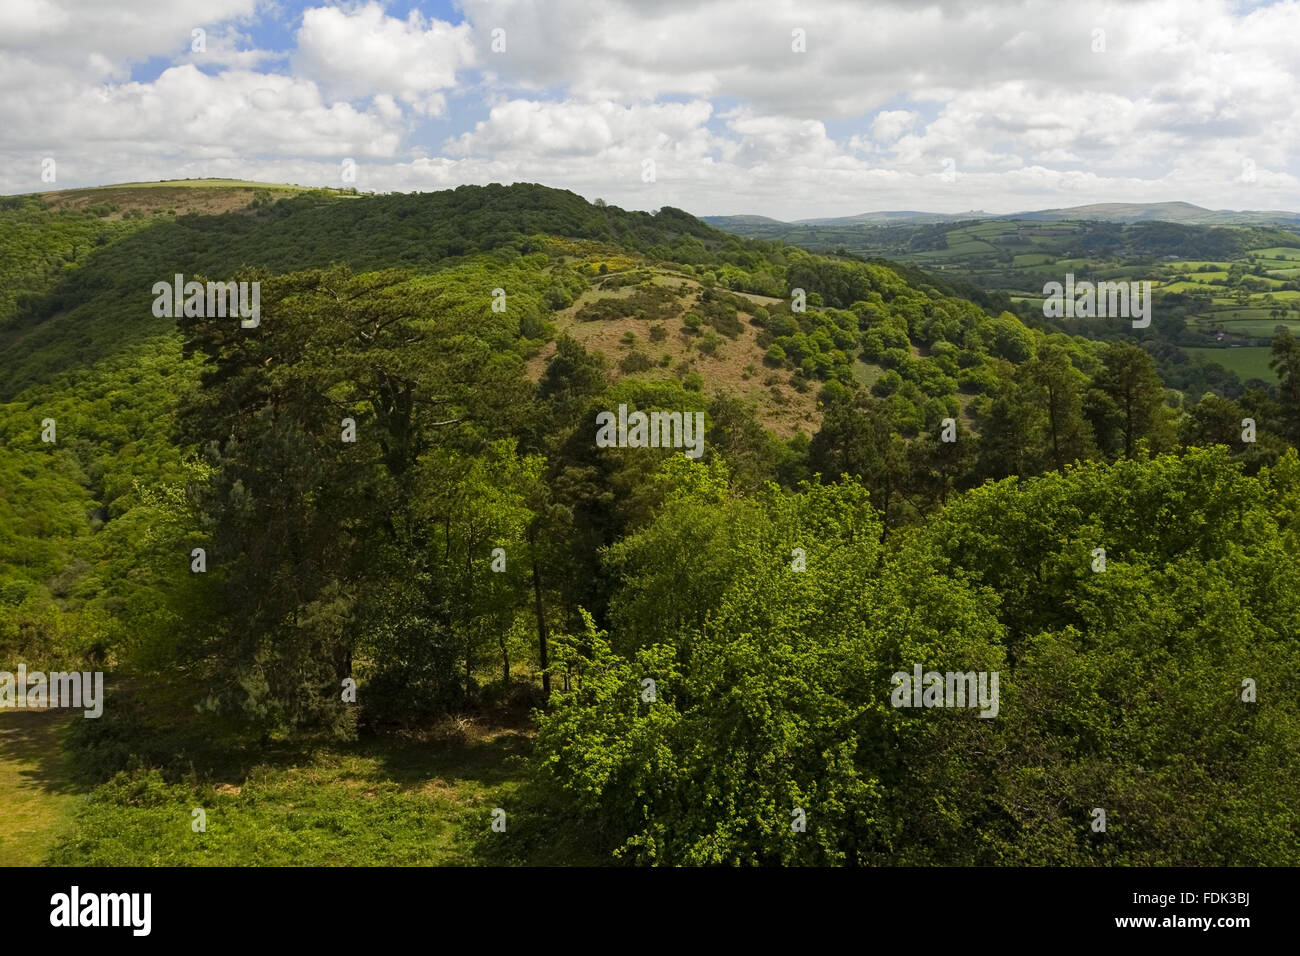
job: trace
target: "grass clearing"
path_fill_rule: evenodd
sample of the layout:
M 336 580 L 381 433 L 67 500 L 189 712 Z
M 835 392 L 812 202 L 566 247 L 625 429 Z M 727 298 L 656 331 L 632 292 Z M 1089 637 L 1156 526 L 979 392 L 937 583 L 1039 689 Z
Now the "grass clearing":
M 63 748 L 64 734 L 71 719 L 83 719 L 80 711 L 7 709 L 0 712 L 0 866 L 31 866 L 41 864 L 58 839 L 73 828 L 74 813 L 83 803 L 87 788 L 76 784 Z
M 445 721 L 425 733 L 373 738 L 321 748 L 305 760 L 254 765 L 240 779 L 168 782 L 159 770 L 124 771 L 94 791 L 74 827 L 51 854 L 54 865 L 104 866 L 455 866 L 483 864 L 586 865 L 602 862 L 577 831 L 560 832 L 553 820 L 544 829 L 521 792 L 526 780 L 524 760 L 532 745 L 528 728 L 492 725 L 465 718 Z M 494 808 L 506 810 L 506 832 L 493 832 L 491 826 Z M 192 830 L 194 808 L 206 811 L 206 831 Z
M 687 288 L 678 300 L 677 315 L 659 322 L 628 317 L 595 321 L 577 321 L 576 314 L 582 306 L 604 299 L 630 296 L 636 288 L 604 289 L 594 284 L 567 308 L 553 314 L 557 335 L 569 335 L 589 350 L 603 353 L 609 362 L 611 379 L 668 380 L 681 378 L 677 370 L 683 363 L 702 377 L 705 395 L 732 394 L 755 404 L 758 420 L 782 439 L 800 433 L 813 434 L 820 425 L 822 410 L 817 404 L 821 383 L 812 383 L 802 392 L 792 387 L 790 370 L 770 368 L 764 360 L 766 350 L 757 345 L 760 330 L 750 323 L 751 313 L 740 311 L 741 330 L 735 339 L 725 337 L 712 356 L 698 350 L 699 336 L 683 334 L 684 314 L 697 308 L 702 287 L 696 279 L 667 275 L 657 269 L 651 271 L 652 282 L 675 288 L 684 284 Z M 617 363 L 632 350 L 622 340 L 628 332 L 636 336 L 635 349 L 650 358 L 655 367 L 643 372 L 622 373 Z M 550 358 L 555 354 L 555 345 L 548 343 L 529 360 L 526 367 L 530 380 L 539 381 Z M 738 293 L 757 305 L 769 305 L 782 300 L 756 294 Z M 650 342 L 650 328 L 661 323 L 668 333 L 664 341 Z M 670 364 L 661 367 L 659 359 L 668 354 Z M 781 381 L 773 386 L 766 383 L 775 374 Z
M 1269 319 L 1268 309 L 1255 307 L 1242 307 L 1215 309 L 1207 318 L 1210 325 L 1225 323 L 1262 322 Z

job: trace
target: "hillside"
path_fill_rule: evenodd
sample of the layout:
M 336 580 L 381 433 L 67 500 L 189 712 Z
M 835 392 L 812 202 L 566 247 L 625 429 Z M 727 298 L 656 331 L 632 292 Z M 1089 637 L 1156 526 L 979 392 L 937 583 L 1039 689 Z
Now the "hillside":
M 247 203 L 249 184 L 132 185 L 85 191 L 140 211 L 161 194 L 196 213 L 115 216 L 106 200 L 83 207 L 63 195 L 12 197 L 0 203 L 0 237 L 8 296 L 0 313 L 0 433 L 10 450 L 1 463 L 7 493 L 0 515 L 0 593 L 5 607 L 54 616 L 0 635 L 0 647 L 56 659 L 109 654 L 127 632 L 121 614 L 154 592 L 144 570 L 116 577 L 122 561 L 133 562 L 132 529 L 156 520 L 159 490 L 193 480 L 193 454 L 209 433 L 180 414 L 207 387 L 200 371 L 227 348 L 182 331 L 183 321 L 154 315 L 153 285 L 179 274 L 200 279 L 261 278 L 267 335 L 297 334 L 276 315 L 301 313 L 303 291 L 327 280 L 357 287 L 367 310 L 402 302 L 419 338 L 433 334 L 447 354 L 493 354 L 493 363 L 471 374 L 504 377 L 485 394 L 516 406 L 483 411 L 491 421 L 511 421 L 523 448 L 549 448 L 558 430 L 575 428 L 584 402 L 543 411 L 569 388 L 554 379 L 588 363 L 613 400 L 707 411 L 717 449 L 744 447 L 742 480 L 757 483 L 778 464 L 789 479 L 807 471 L 810 442 L 822 427 L 825 409 L 859 395 L 881 404 L 900 443 L 917 442 L 952 417 L 972 436 L 988 426 L 992 395 L 1033 349 L 1031 332 L 985 299 L 910 267 L 812 255 L 796 248 L 735 238 L 670 207 L 651 214 L 589 204 L 573 193 L 534 185 L 468 187 L 432 194 L 359 196 L 317 190 Z M 447 369 L 456 402 L 482 398 Z M 46 419 L 57 421 L 57 444 L 32 443 Z M 1094 367 L 1096 356 L 1073 345 L 1080 368 Z M 890 508 L 902 515 L 918 507 L 899 498 Z M 443 362 L 433 351 L 410 360 Z
M 770 340 L 759 343 L 754 311 L 786 293 L 787 252 L 776 246 L 741 242 L 675 209 L 653 215 L 591 205 L 572 193 L 535 186 L 463 188 L 443 193 L 358 197 L 318 190 L 259 204 L 247 184 L 115 186 L 6 200 L 2 210 L 8 275 L 15 297 L 0 314 L 0 357 L 9 372 L 0 388 L 2 399 L 61 374 L 76 371 L 173 330 L 148 312 L 152 283 L 175 273 L 222 278 L 251 265 L 279 274 L 339 264 L 360 272 L 389 268 L 440 272 L 496 250 L 507 250 L 507 260 L 544 251 L 531 274 L 542 287 L 529 290 L 544 299 L 528 312 L 525 322 L 550 321 L 582 342 L 598 343 L 611 359 L 623 363 L 625 347 L 615 341 L 640 324 L 660 377 L 702 372 L 709 392 L 729 391 L 762 401 L 765 421 L 786 435 L 816 427 L 816 395 L 804 386 L 825 377 L 829 365 L 818 365 L 807 380 L 761 368 Z M 684 290 L 656 305 L 653 323 L 607 310 L 598 324 L 574 320 L 579 308 L 636 294 L 608 271 L 622 273 L 639 266 L 641 277 Z M 701 305 L 704 283 L 732 290 L 732 301 L 713 305 L 726 331 L 682 324 Z M 908 278 L 955 300 L 960 290 L 917 272 Z M 154 209 L 148 218 L 123 217 L 107 209 L 124 203 L 135 210 Z M 175 216 L 154 204 L 159 196 L 196 212 Z M 648 340 L 652 323 L 671 331 L 662 348 Z M 839 379 L 851 383 L 852 356 L 838 357 Z M 582 288 L 580 303 L 567 301 Z

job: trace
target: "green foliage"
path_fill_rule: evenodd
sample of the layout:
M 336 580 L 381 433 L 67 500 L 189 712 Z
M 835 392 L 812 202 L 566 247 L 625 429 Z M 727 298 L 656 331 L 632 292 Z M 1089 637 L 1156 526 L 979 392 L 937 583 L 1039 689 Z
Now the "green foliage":
M 1090 466 L 1060 476 L 991 485 L 956 500 L 935 523 L 880 563 L 878 528 L 853 484 L 772 499 L 721 499 L 718 486 L 670 498 L 657 520 L 610 552 L 621 582 L 610 636 L 591 627 L 565 654 L 582 679 L 542 719 L 538 753 L 581 811 L 598 819 L 612 852 L 639 863 L 699 863 L 1139 865 L 1294 864 L 1297 858 L 1292 811 L 1270 796 L 1300 785 L 1289 743 L 1300 729 L 1300 707 L 1286 690 L 1300 669 L 1297 554 L 1285 548 L 1264 487 L 1239 473 L 1223 452 L 1197 452 L 1186 457 Z M 935 671 L 999 670 L 1002 710 L 992 721 L 965 710 L 915 710 L 890 707 L 890 675 L 918 663 Z M 1255 705 L 1240 700 L 1241 677 L 1253 674 L 1266 689 Z M 807 571 L 796 573 L 786 557 L 794 545 L 807 548 Z M 1088 828 L 1095 805 L 1109 810 L 1105 837 Z M 1091 571 L 1090 550 L 1107 547 L 1107 572 Z M 790 826 L 796 807 L 808 814 L 805 835 Z M 656 701 L 642 699 L 646 677 L 655 680 Z
M 578 321 L 605 321 L 628 317 L 646 320 L 661 321 L 672 317 L 677 313 L 678 295 L 667 286 L 646 284 L 624 297 L 604 297 L 584 305 L 575 313 Z

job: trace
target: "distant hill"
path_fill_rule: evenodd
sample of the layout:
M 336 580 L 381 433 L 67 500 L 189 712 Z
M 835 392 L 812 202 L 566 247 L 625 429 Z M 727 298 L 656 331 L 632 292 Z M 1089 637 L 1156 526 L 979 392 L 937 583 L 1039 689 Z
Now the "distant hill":
M 943 213 L 912 211 L 874 211 L 839 217 L 808 218 L 785 222 L 758 215 L 702 216 L 703 221 L 718 228 L 749 235 L 748 230 L 765 227 L 772 228 L 866 225 L 919 225 L 980 220 L 1067 221 L 1096 221 L 1126 223 L 1153 221 L 1173 222 L 1191 225 L 1300 225 L 1300 213 L 1287 211 L 1227 210 L 1212 210 L 1185 202 L 1158 203 L 1104 203 L 1003 214 L 989 214 L 981 210 L 958 213 Z
M 1167 202 L 1163 203 L 1105 203 L 1019 213 L 995 218 L 1029 220 L 1079 220 L 1130 223 L 1148 221 L 1174 222 L 1192 225 L 1300 225 L 1300 213 L 1281 211 L 1257 211 L 1211 210 L 1185 202 Z
M 800 219 L 790 222 L 786 222 L 768 217 L 755 215 L 721 216 L 701 216 L 702 221 L 717 228 L 730 231 L 759 227 L 814 226 L 830 226 L 860 224 L 925 224 L 983 218 L 990 218 L 982 210 L 958 214 L 931 213 L 914 211 L 877 211 L 842 217 Z
M 795 221 L 794 225 L 845 225 L 857 223 L 870 224 L 892 224 L 896 223 L 925 224 L 989 218 L 988 214 L 981 210 L 973 210 L 968 212 L 950 214 L 913 211 L 875 211 L 844 217 L 802 219 Z
M 742 226 L 776 226 L 785 225 L 782 221 L 765 216 L 753 215 L 738 215 L 736 216 L 710 216 L 700 217 L 702 221 L 716 228 L 727 230 L 731 227 Z

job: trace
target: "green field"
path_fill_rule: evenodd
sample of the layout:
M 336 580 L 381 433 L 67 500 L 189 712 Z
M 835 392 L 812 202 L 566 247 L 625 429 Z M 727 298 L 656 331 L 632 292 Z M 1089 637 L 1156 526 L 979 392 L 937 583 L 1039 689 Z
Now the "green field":
M 948 253 L 955 255 L 967 255 L 975 253 L 991 253 L 995 252 L 995 248 L 986 242 L 978 239 L 969 239 L 971 240 L 959 241 L 950 243 Z
M 1200 318 L 1202 324 L 1215 325 L 1226 323 L 1260 322 L 1269 319 L 1268 309 L 1256 307 L 1228 307 L 1220 309 L 1216 309 L 1211 313 Z
M 1226 332 L 1255 337 L 1272 338 L 1278 326 L 1284 326 L 1294 334 L 1300 330 L 1300 320 L 1279 322 L 1275 320 L 1262 320 L 1247 320 L 1222 323 L 1222 328 Z M 1217 328 L 1218 324 L 1211 324 L 1210 328 Z
M 1016 224 L 1009 222 L 987 222 L 961 230 L 956 230 L 955 233 L 965 233 L 969 236 L 983 238 L 1006 235 L 1016 232 Z
M 1266 248 L 1252 249 L 1248 250 L 1248 255 L 1263 258 L 1276 259 L 1286 257 L 1291 259 L 1300 261 L 1300 248 L 1287 246 L 1275 246 Z
M 1240 347 L 1236 348 L 1186 348 L 1187 355 L 1220 365 L 1236 373 L 1244 382 L 1256 378 L 1273 383 L 1277 382 L 1277 376 L 1268 366 L 1271 350 L 1267 347 Z

